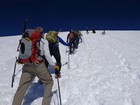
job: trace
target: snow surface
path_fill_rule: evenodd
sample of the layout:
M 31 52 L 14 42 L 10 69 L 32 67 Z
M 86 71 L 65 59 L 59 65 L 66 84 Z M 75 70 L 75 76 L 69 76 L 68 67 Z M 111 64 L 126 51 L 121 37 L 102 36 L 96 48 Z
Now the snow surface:
M 64 65 L 62 68 L 62 76 L 60 79 L 60 85 L 61 93 L 62 105 L 140 105 L 140 98 L 139 100 L 140 94 L 140 31 L 106 31 L 105 35 L 100 34 L 103 32 L 97 30 L 95 35 L 91 32 L 87 35 L 85 31 L 82 31 L 83 37 L 83 42 L 79 44 L 79 47 L 74 55 L 70 55 L 70 69 L 68 69 L 68 65 Z M 18 54 L 16 50 L 18 42 L 21 36 L 10 36 L 8 37 L 0 37 L 0 80 L 0 105 L 11 105 L 13 97 L 18 85 L 21 73 L 21 65 L 17 65 L 16 75 L 13 89 L 11 86 L 11 81 L 12 75 L 14 68 L 15 58 Z M 23 105 L 41 105 L 44 88 L 44 86 L 37 83 L 38 79 L 36 78 L 33 83 L 28 90 L 24 99 Z M 58 92 L 57 81 L 53 75 L 54 83 L 52 94 L 52 98 L 51 105 L 59 105 L 59 97 Z M 68 61 L 68 55 L 66 52 L 67 48 L 60 44 L 60 48 L 62 59 L 62 64 Z M 59 32 L 61 37 L 66 40 L 66 35 L 67 37 L 68 32 Z

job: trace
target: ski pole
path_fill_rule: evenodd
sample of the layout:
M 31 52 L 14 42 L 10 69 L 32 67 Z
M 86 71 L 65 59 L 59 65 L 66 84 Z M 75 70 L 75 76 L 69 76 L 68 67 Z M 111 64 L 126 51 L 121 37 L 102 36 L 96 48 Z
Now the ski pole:
M 57 78 L 58 85 L 59 97 L 60 105 L 62 105 L 61 99 L 61 95 L 59 82 L 59 78 Z
M 11 88 L 13 88 L 13 84 L 15 80 L 15 74 L 16 68 L 17 58 L 16 56 L 15 66 L 14 64 L 14 69 L 13 73 L 12 78 Z

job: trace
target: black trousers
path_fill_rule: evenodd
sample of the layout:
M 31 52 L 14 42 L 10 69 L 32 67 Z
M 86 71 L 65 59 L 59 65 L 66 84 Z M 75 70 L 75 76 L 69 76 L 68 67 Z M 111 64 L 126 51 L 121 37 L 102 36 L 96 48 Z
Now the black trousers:
M 75 39 L 70 39 L 69 41 L 69 45 L 70 53 L 69 51 L 70 54 L 74 53 L 74 51 L 77 47 L 76 48 L 76 43 Z

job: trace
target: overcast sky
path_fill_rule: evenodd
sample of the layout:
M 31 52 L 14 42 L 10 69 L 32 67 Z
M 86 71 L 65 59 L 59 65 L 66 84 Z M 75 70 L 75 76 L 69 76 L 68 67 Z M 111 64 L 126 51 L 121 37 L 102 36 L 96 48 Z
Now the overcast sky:
M 45 32 L 49 30 L 57 30 L 62 29 L 63 31 L 73 29 L 82 29 L 82 30 L 87 28 L 92 29 L 122 29 L 126 29 L 139 30 L 140 28 L 140 2 L 137 0 L 87 0 L 83 1 L 77 0 L 49 0 L 51 1 L 45 0 L 5 0 L 0 2 L 0 14 L 1 12 L 0 21 L 0 35 L 20 34 L 22 33 L 24 20 L 26 18 L 28 18 L 28 28 L 32 28 L 37 26 L 41 26 L 43 27 Z

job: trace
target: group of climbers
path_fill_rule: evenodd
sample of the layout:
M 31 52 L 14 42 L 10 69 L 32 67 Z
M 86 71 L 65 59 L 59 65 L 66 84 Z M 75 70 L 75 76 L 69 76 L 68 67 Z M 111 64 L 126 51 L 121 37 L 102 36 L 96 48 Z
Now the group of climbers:
M 72 54 L 74 53 L 75 49 L 77 49 L 79 44 L 79 40 L 82 41 L 81 35 L 82 35 L 80 31 L 76 30 L 76 31 L 71 30 L 68 35 L 67 38 L 66 43 L 59 35 L 58 37 L 59 32 L 55 31 L 48 31 L 46 35 L 45 34 L 42 27 L 36 27 L 33 29 L 26 29 L 24 33 L 23 34 L 18 47 L 19 55 L 17 62 L 23 64 L 22 70 L 22 74 L 20 80 L 19 85 L 14 97 L 12 105 L 21 105 L 22 101 L 27 90 L 36 76 L 39 78 L 39 82 L 42 84 L 44 84 L 45 88 L 42 104 L 43 105 L 50 105 L 51 97 L 51 92 L 53 84 L 53 80 L 51 75 L 48 69 L 48 65 L 51 65 L 55 71 L 55 78 L 60 78 L 61 76 L 61 72 L 60 74 L 62 64 L 61 63 L 61 57 L 59 47 L 59 42 L 65 46 L 67 46 L 69 49 L 69 53 Z M 51 56 L 55 57 L 56 63 L 54 63 Z

